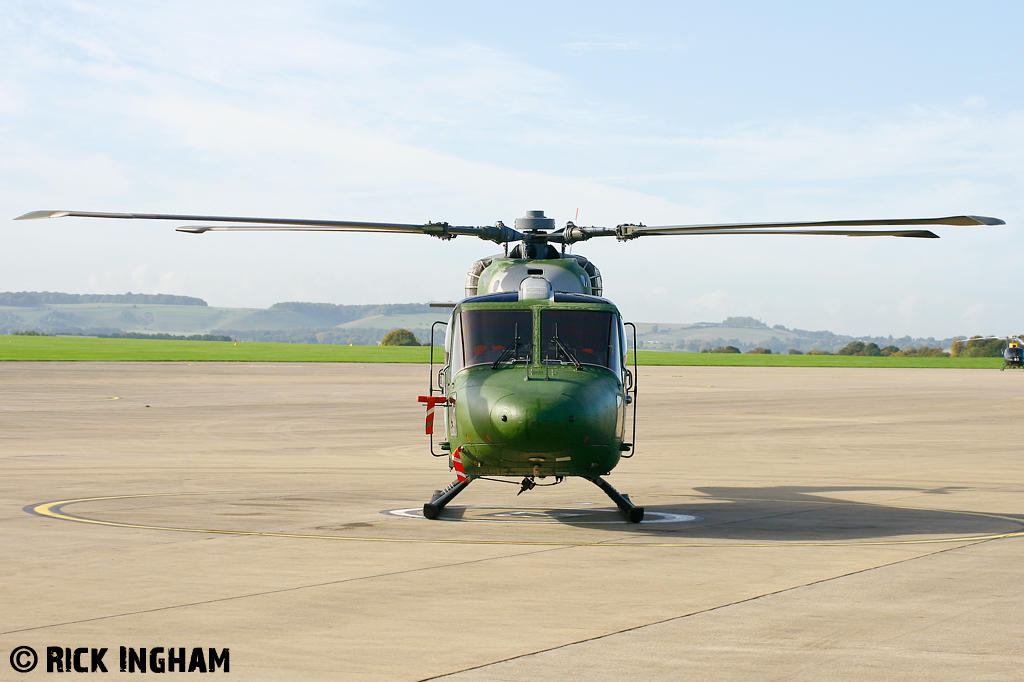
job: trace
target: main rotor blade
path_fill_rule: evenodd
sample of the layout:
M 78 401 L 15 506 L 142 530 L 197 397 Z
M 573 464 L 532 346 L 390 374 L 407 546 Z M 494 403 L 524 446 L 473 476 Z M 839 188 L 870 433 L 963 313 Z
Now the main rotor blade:
M 331 232 L 401 232 L 410 235 L 418 235 L 423 232 L 422 225 L 416 225 L 421 229 L 411 229 L 404 225 L 391 225 L 379 223 L 373 226 L 361 225 L 357 226 L 353 225 L 181 225 L 173 229 L 178 232 L 188 232 L 192 235 L 201 235 L 205 232 L 222 231 L 230 231 L 237 232 L 246 231 L 255 232 L 288 231 Z
M 355 223 L 347 223 L 338 225 L 287 225 L 265 224 L 219 225 L 187 225 L 176 227 L 175 231 L 188 233 L 199 234 L 211 231 L 304 231 L 327 232 L 365 232 L 370 233 L 379 232 L 416 234 L 427 233 L 424 225 L 412 226 L 396 224 L 369 223 L 365 224 Z M 477 228 L 447 226 L 449 234 L 476 234 Z M 464 230 L 473 230 L 465 233 Z
M 804 228 L 821 227 L 830 228 L 872 226 L 950 225 L 964 226 L 983 225 L 1001 225 L 1006 223 L 1001 219 L 979 216 L 962 215 L 939 218 L 886 219 L 864 220 L 848 220 L 801 222 L 711 224 L 694 225 L 635 226 L 635 233 L 640 234 L 673 234 L 700 231 L 735 230 L 789 228 Z
M 654 235 L 768 234 L 863 236 L 889 236 L 919 238 L 939 238 L 935 233 L 925 230 L 879 230 L 811 229 L 807 228 L 839 228 L 868 226 L 979 225 L 1005 225 L 1002 219 L 979 216 L 963 215 L 939 218 L 885 219 L 869 220 L 848 220 L 805 222 L 747 223 L 647 226 L 640 224 L 624 224 L 613 227 L 586 227 L 569 224 L 561 231 L 559 242 L 572 243 L 600 236 L 613 236 L 622 241 Z
M 887 230 L 883 231 L 873 230 L 694 230 L 681 233 L 664 232 L 642 233 L 636 236 L 652 234 L 657 235 L 674 235 L 678 234 L 691 235 L 749 235 L 753 234 L 812 235 L 853 236 L 887 236 L 917 238 L 940 238 L 937 234 L 927 230 Z
M 482 239 L 502 243 L 522 239 L 523 235 L 517 231 L 500 224 L 493 226 L 452 226 L 445 222 L 420 224 L 404 224 L 326 220 L 188 215 L 67 211 L 33 211 L 15 219 L 18 220 L 47 218 L 74 217 L 187 221 L 245 223 L 249 225 L 178 227 L 178 231 L 200 234 L 208 231 L 277 230 L 381 232 L 425 234 L 449 240 L 460 235 L 476 236 Z

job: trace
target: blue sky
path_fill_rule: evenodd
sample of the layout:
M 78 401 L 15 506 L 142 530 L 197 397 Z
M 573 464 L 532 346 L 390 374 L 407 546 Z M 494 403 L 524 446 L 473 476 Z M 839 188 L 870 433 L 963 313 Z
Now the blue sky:
M 1021 333 L 1016 278 L 1024 252 L 1019 225 L 1024 214 L 1024 62 L 1018 34 L 1024 15 L 1020 3 L 639 2 L 635 3 L 557 2 L 8 2 L 0 16 L 0 216 L 42 209 L 209 213 L 400 222 L 509 223 L 531 208 L 588 225 L 651 224 L 933 216 L 970 213 L 1004 218 L 1005 228 L 940 228 L 941 240 L 865 239 L 768 236 L 660 237 L 625 243 L 598 240 L 576 246 L 603 269 L 608 294 L 631 320 L 668 322 L 718 321 L 729 315 L 751 315 L 773 324 L 854 334 L 932 335 Z M 7 224 L 0 253 L 0 290 L 56 290 L 84 293 L 159 292 L 199 296 L 216 305 L 260 307 L 287 300 L 363 303 L 450 300 L 459 296 L 469 262 L 495 251 L 492 244 L 463 238 L 445 244 L 429 237 L 350 234 L 177 234 L 171 225 L 68 219 Z

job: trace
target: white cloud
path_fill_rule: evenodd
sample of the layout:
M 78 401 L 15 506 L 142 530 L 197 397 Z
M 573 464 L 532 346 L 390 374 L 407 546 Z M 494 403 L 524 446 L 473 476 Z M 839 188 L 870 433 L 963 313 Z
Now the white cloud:
M 691 300 L 691 302 L 702 308 L 706 308 L 710 311 L 718 312 L 722 307 L 724 303 L 729 297 L 726 291 L 720 289 L 706 293 L 701 296 Z
M 604 40 L 578 41 L 568 43 L 564 45 L 565 50 L 570 54 L 579 55 L 589 52 L 598 51 L 614 51 L 618 52 L 627 51 L 640 51 L 648 48 L 640 42 L 611 39 Z
M 832 180 L 861 180 L 923 173 L 931 177 L 952 173 L 966 174 L 982 171 L 989 173 L 996 169 L 1021 174 L 1024 168 L 1024 112 L 985 113 L 935 108 L 851 117 L 841 121 L 807 121 L 773 125 L 755 124 L 718 134 L 693 137 L 635 139 L 620 141 L 650 148 L 670 148 L 677 161 L 675 170 L 660 173 L 611 176 L 605 180 L 655 181 L 668 179 L 690 181 L 765 179 L 775 183 Z
M 649 39 L 631 39 L 619 36 L 603 35 L 594 35 L 587 38 L 565 43 L 562 48 L 570 55 L 579 56 L 587 53 L 607 51 L 614 52 L 662 52 L 677 51 L 685 49 L 682 44 L 669 44 L 659 41 L 653 41 Z
M 909 318 L 914 317 L 920 307 L 921 302 L 918 297 L 914 295 L 910 295 L 901 298 L 896 308 L 897 312 L 902 316 Z

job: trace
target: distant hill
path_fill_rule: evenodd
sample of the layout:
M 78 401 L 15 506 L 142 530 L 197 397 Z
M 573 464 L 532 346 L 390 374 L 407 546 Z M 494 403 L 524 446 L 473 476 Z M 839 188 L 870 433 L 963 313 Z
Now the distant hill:
M 786 353 L 790 349 L 806 352 L 813 350 L 835 352 L 854 341 L 906 348 L 932 347 L 949 348 L 956 336 L 947 339 L 904 337 L 857 337 L 825 331 L 813 331 L 798 329 L 789 329 L 782 325 L 770 326 L 753 318 L 745 317 L 731 317 L 720 323 L 703 322 L 687 324 L 637 323 L 638 342 L 643 350 L 673 350 L 695 352 L 720 346 L 733 346 L 745 351 L 758 347 L 767 348 L 776 353 Z
M 417 315 L 438 316 L 437 310 L 429 308 L 428 304 L 339 305 L 326 303 L 285 302 L 272 305 L 268 310 L 252 310 L 247 315 L 232 322 L 232 329 L 265 330 L 279 330 L 299 328 L 332 327 L 349 324 L 369 318 L 402 315 Z M 446 313 L 441 313 L 441 318 L 446 317 Z
M 370 345 L 379 343 L 386 333 L 397 328 L 410 329 L 423 343 L 429 339 L 432 323 L 445 320 L 450 310 L 433 308 L 424 303 L 358 305 L 300 302 L 279 302 L 266 309 L 222 308 L 208 306 L 201 298 L 157 294 L 80 295 L 51 292 L 0 292 L 0 334 L 29 331 L 51 334 L 80 334 L 103 335 L 119 334 L 224 335 L 240 341 L 256 341 Z M 719 323 L 637 323 L 638 339 L 641 349 L 697 352 L 719 346 L 734 346 L 744 352 L 759 347 L 786 354 L 790 348 L 804 352 L 815 350 L 835 352 L 854 341 L 904 348 L 935 347 L 950 348 L 953 339 L 899 337 L 857 337 L 825 331 L 811 331 L 767 324 L 753 317 L 730 317 Z M 443 327 L 439 326 L 434 341 L 441 342 Z
M 337 305 L 328 303 L 282 302 L 265 309 L 221 308 L 208 306 L 202 299 L 183 296 L 134 294 L 104 295 L 94 294 L 84 295 L 53 292 L 0 292 L 0 334 L 29 331 L 51 334 L 121 335 L 129 334 L 189 336 L 207 334 L 230 336 L 236 340 L 370 345 L 379 343 L 385 334 L 397 328 L 407 328 L 425 342 L 429 337 L 433 321 L 446 319 L 449 310 L 432 309 L 426 304 Z M 440 329 L 437 336 L 439 341 L 444 331 Z
M 0 306 L 19 307 L 36 307 L 49 304 L 119 303 L 130 304 L 208 306 L 207 302 L 201 299 L 193 297 L 163 294 L 134 294 L 130 292 L 123 294 L 71 294 L 56 292 L 0 292 Z

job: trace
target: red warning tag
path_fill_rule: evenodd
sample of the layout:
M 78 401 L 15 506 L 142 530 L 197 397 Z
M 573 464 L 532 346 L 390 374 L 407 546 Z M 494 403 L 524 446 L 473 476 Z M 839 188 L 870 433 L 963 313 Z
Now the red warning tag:
M 433 427 L 435 414 L 435 407 L 439 405 L 443 406 L 448 404 L 448 400 L 446 396 L 419 396 L 417 399 L 418 402 L 426 403 L 427 410 L 426 414 L 425 433 L 430 434 L 434 433 Z

